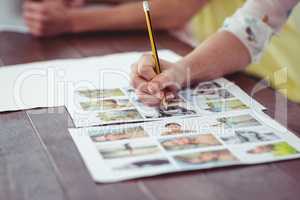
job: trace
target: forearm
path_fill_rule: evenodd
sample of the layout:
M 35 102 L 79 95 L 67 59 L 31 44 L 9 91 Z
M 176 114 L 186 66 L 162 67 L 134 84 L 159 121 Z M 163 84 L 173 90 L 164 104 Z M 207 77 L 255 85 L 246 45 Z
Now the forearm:
M 242 42 L 232 34 L 226 31 L 222 31 L 215 34 L 210 38 L 204 42 L 197 48 L 191 53 L 185 57 L 180 61 L 180 65 L 184 67 L 187 77 L 185 81 L 185 85 L 200 81 L 214 79 L 243 69 L 250 64 L 251 60 L 249 52 Z
M 69 17 L 72 23 L 73 28 L 72 32 L 94 31 L 96 30 L 101 31 L 108 30 L 106 31 L 121 30 L 141 30 L 145 28 L 145 18 L 141 2 L 133 2 L 129 3 L 125 3 L 117 6 L 110 7 L 88 8 L 84 8 L 72 9 L 69 13 Z M 206 0 L 198 1 L 200 0 L 186 0 L 183 5 L 182 0 L 151 0 L 151 13 L 155 29 L 159 29 L 162 30 L 174 28 L 181 26 L 189 20 L 204 4 Z M 186 6 L 183 12 L 182 10 L 182 6 L 185 6 Z
M 105 7 L 100 6 L 94 7 L 90 7 L 74 9 L 70 10 L 70 18 L 72 25 L 72 32 L 99 31 L 128 30 L 132 30 L 135 26 L 139 27 L 143 24 L 143 20 L 144 14 L 142 9 L 139 4 L 135 3 L 130 3 L 123 5 L 119 6 Z

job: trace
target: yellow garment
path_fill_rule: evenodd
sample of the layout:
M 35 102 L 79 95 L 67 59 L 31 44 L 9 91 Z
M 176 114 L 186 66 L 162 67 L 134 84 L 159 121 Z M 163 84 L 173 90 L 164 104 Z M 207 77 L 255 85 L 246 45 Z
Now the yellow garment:
M 289 99 L 300 103 L 300 33 L 299 29 L 297 30 L 293 16 L 285 26 L 278 36 L 274 36 L 269 46 L 268 46 L 260 63 L 251 65 L 246 70 L 247 73 L 268 80 L 272 87 L 290 98 Z M 199 42 L 203 41 L 209 36 L 214 33 L 222 26 L 225 19 L 234 14 L 236 10 L 244 4 L 245 0 L 210 0 L 200 12 L 192 19 L 193 34 L 198 41 Z

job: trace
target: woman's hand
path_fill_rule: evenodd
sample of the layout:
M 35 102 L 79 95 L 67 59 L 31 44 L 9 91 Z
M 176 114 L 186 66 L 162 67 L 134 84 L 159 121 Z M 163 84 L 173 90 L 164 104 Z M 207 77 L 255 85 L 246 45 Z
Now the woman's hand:
M 29 1 L 25 1 L 23 8 L 23 16 L 28 27 L 31 33 L 36 36 L 53 36 L 72 31 L 71 21 L 68 14 L 70 9 L 66 6 L 65 2 L 58 0 L 54 1 L 45 1 L 41 2 Z
M 175 98 L 177 91 L 181 89 L 184 84 L 186 80 L 186 71 L 184 66 L 177 63 L 171 63 L 160 59 L 160 63 L 162 70 L 162 74 L 156 74 L 154 69 L 155 63 L 152 55 L 145 55 L 141 57 L 139 61 L 132 66 L 131 79 L 131 83 L 133 87 L 134 87 L 139 98 L 144 104 L 151 106 L 155 106 L 159 105 L 163 98 L 171 99 Z
M 224 31 L 220 31 L 212 36 L 189 54 L 181 59 L 180 62 L 172 63 L 161 60 L 162 74 L 157 75 L 154 70 L 154 60 L 151 55 L 145 55 L 135 64 L 133 66 L 131 78 L 133 87 L 136 89 L 138 96 L 142 102 L 148 105 L 153 106 L 159 105 L 164 96 L 167 98 L 174 98 L 177 91 L 183 87 L 193 85 L 202 81 L 210 80 L 221 77 L 225 75 L 230 74 L 243 69 L 250 63 L 250 55 L 247 49 L 241 41 L 231 33 Z

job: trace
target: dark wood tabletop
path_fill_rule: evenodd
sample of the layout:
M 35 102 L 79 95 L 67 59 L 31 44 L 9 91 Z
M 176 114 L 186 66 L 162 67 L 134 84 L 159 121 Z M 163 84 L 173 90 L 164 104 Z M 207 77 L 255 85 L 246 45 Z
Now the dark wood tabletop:
M 0 200 L 7 200 L 93 200 L 178 200 L 251 200 L 255 199 L 262 200 L 300 200 L 300 160 L 287 161 L 276 163 L 242 167 L 232 167 L 184 173 L 178 173 L 112 184 L 95 184 L 83 162 L 81 157 L 67 130 L 68 128 L 73 126 L 70 116 L 64 107 L 39 109 L 14 112 L 0 113 Z M 88 57 L 130 51 L 141 51 L 150 50 L 146 33 L 136 32 L 114 33 L 94 33 L 64 36 L 46 39 L 40 39 L 34 38 L 29 35 L 2 32 L 0 36 L 0 66 L 55 59 Z M 268 108 L 267 113 L 281 123 L 300 136 L 300 105 L 288 101 L 282 96 L 275 92 L 264 82 L 241 73 L 237 73 L 226 77 L 236 83 L 250 95 Z M 188 54 L 191 48 L 173 38 L 166 33 L 160 33 L 158 39 L 159 48 L 165 48 L 170 49 L 182 55 Z M 0 84 L 0 88 L 6 86 Z

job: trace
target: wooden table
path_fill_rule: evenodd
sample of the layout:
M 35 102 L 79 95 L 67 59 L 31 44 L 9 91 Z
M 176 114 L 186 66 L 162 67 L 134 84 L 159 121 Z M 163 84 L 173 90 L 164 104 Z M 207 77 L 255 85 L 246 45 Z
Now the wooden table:
M 173 174 L 112 184 L 95 184 L 85 166 L 67 130 L 68 127 L 73 127 L 70 117 L 63 106 L 59 108 L 39 109 L 4 113 L 0 114 L 0 200 L 24 199 L 37 200 L 92 200 L 97 199 L 110 200 L 201 200 L 245 200 L 260 199 L 285 200 L 300 199 L 300 160 L 244 167 L 233 167 L 195 172 Z M 128 51 L 143 51 L 149 49 L 149 46 L 146 33 L 119 33 L 86 34 L 46 39 L 35 39 L 28 35 L 9 33 L 0 33 L 0 65 L 9 65 L 28 62 L 62 58 L 73 58 L 102 55 Z M 285 123 L 284 106 L 278 105 L 280 111 L 275 112 L 276 102 L 285 102 L 285 98 L 279 95 L 258 80 L 241 73 L 226 77 L 235 82 L 249 94 L 256 88 L 264 88 L 252 96 L 268 108 L 267 113 L 272 116 L 276 115 L 277 120 Z M 159 47 L 171 49 L 178 53 L 183 55 L 189 52 L 191 48 L 176 40 L 165 33 L 159 33 Z M 300 106 L 287 101 L 287 127 L 296 133 L 300 135 Z M 6 86 L 0 84 L 0 88 Z

